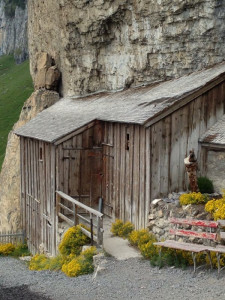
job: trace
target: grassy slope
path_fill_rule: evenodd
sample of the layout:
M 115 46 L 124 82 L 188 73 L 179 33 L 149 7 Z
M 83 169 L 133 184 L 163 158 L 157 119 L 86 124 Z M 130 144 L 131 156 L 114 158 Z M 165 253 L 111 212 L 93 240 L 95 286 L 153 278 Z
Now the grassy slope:
M 0 59 L 0 170 L 4 157 L 8 134 L 19 117 L 22 106 L 25 101 L 31 94 L 33 90 L 32 80 L 29 71 L 29 62 L 27 61 L 20 65 L 16 65 L 12 56 L 1 56 Z

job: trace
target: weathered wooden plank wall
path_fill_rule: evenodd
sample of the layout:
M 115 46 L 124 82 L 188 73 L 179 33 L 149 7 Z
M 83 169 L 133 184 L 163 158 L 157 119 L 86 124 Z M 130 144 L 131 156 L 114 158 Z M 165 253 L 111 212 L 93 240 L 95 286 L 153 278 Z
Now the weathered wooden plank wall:
M 187 190 L 187 183 L 184 165 L 184 159 L 192 148 L 195 150 L 196 154 L 200 157 L 198 141 L 199 137 L 219 119 L 224 114 L 225 100 L 225 84 L 223 83 L 215 87 L 148 128 L 137 125 L 105 123 L 104 145 L 110 144 L 110 148 L 113 154 L 113 178 L 109 179 L 109 175 L 112 170 L 112 166 L 105 158 L 104 171 L 106 177 L 104 197 L 106 202 L 111 204 L 113 211 L 111 215 L 115 218 L 122 218 L 124 221 L 129 220 L 134 224 L 136 228 L 142 228 L 146 226 L 149 204 L 154 198 L 164 196 L 173 191 Z M 107 146 L 104 146 L 104 156 L 108 155 Z M 109 180 L 110 182 L 110 190 L 113 190 L 113 196 L 109 196 Z
M 55 155 L 53 146 L 47 143 L 31 139 L 21 138 L 21 203 L 22 207 L 23 229 L 24 227 L 29 248 L 32 253 L 37 253 L 39 250 L 39 246 L 43 243 L 46 250 L 47 251 L 54 255 L 56 253 L 55 234 Z
M 60 144 L 56 147 L 56 184 L 57 190 L 61 191 L 72 197 L 78 199 L 86 205 L 93 207 L 97 205 L 99 197 L 101 197 L 102 163 L 102 143 L 103 127 L 100 122 L 96 122 L 92 127 L 85 129 L 78 134 L 74 133 L 74 135 Z

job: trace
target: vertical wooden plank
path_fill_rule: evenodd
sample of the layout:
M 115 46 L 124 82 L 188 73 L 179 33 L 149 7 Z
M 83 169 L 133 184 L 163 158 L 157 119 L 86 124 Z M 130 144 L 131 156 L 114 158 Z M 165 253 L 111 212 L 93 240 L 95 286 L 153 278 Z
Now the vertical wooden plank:
M 179 138 L 180 136 L 179 111 L 177 111 L 172 114 L 171 119 L 171 146 L 170 165 L 170 190 L 178 192 L 179 188 L 179 154 L 180 156 L 179 149 Z
M 184 107 L 180 109 L 179 124 L 180 129 L 179 146 L 179 159 L 179 170 L 178 169 L 179 175 L 178 180 L 179 184 L 178 187 L 179 191 L 185 191 L 187 188 L 186 174 L 184 162 L 184 159 L 189 153 L 188 145 L 188 138 L 190 130 L 190 125 L 188 122 L 188 115 L 189 111 L 187 106 Z M 197 115 L 200 120 L 200 110 L 198 106 L 196 105 L 194 109 L 195 111 L 196 109 L 195 116 L 195 125 L 196 131 L 199 135 L 199 125 L 197 120 L 196 119 Z
M 165 196 L 168 194 L 169 186 L 169 179 L 170 161 L 171 141 L 171 119 L 170 117 L 166 117 L 166 118 L 160 121 L 162 130 L 161 133 L 161 141 L 159 147 L 156 149 L 159 149 L 160 161 L 160 190 L 159 192 L 160 196 Z
M 145 204 L 146 198 L 145 199 L 146 192 L 145 194 L 146 186 L 146 146 L 145 133 L 145 129 L 144 127 L 140 127 L 140 142 L 139 140 L 140 148 L 140 173 L 139 192 L 139 219 L 138 228 L 140 229 L 145 227 L 146 220 L 145 219 L 146 213 L 145 215 L 146 206 L 146 202 Z
M 151 126 L 151 170 L 152 168 L 151 177 L 151 199 L 159 198 L 160 194 L 160 183 L 161 159 L 160 150 L 162 143 L 162 123 L 161 121 Z
M 132 213 L 132 221 L 137 229 L 138 229 L 139 225 L 139 205 L 140 193 L 139 195 L 140 189 L 140 141 L 140 129 L 138 125 L 134 125 L 134 150 L 133 169 L 133 194 Z
M 56 219 L 56 198 L 55 189 L 56 183 L 55 178 L 56 176 L 55 171 L 56 163 L 55 150 L 55 146 L 53 145 L 51 145 L 51 218 L 52 224 L 51 231 L 52 231 L 51 235 L 52 239 L 51 238 L 52 248 L 52 252 L 50 252 L 54 255 L 56 255 L 57 250 L 56 248 L 57 230 L 58 224 L 57 226 Z
M 132 221 L 130 222 L 134 223 L 133 208 L 133 182 L 134 162 L 134 125 L 129 125 L 127 132 L 129 135 L 129 153 L 127 153 L 126 162 L 127 171 L 126 172 L 127 176 L 126 181 L 126 219 Z
M 146 128 L 145 132 L 146 138 L 145 136 L 146 142 L 146 160 L 146 166 L 145 170 L 146 174 L 145 193 L 145 221 L 144 228 L 146 228 L 148 220 L 148 216 L 150 211 L 151 193 L 151 153 L 150 142 L 151 140 L 150 131 L 151 133 L 150 128 Z
M 114 135 L 115 139 L 114 150 L 115 151 L 114 158 L 114 193 L 113 197 L 114 201 L 113 209 L 115 213 L 115 218 L 119 218 L 120 216 L 120 195 L 119 191 L 120 187 L 120 146 L 120 124 L 116 123 L 115 125 L 114 123 Z
M 120 160 L 119 165 L 120 163 L 119 169 L 120 167 L 119 178 L 120 182 L 119 183 L 119 190 L 120 208 L 120 219 L 124 221 L 125 221 L 125 172 L 126 164 L 125 166 L 126 144 L 126 129 L 124 124 L 121 124 L 120 129 Z

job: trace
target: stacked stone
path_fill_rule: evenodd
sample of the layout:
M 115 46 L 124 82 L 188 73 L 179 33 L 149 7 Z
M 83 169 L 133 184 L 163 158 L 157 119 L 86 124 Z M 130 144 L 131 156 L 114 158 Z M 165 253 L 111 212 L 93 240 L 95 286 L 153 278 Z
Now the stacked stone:
M 182 192 L 178 193 L 173 193 L 168 195 L 168 198 L 156 199 L 152 201 L 150 208 L 149 220 L 148 225 L 149 230 L 154 233 L 154 234 L 158 240 L 164 240 L 172 238 L 168 231 L 171 227 L 169 220 L 169 218 L 173 217 L 180 218 L 192 218 L 197 219 L 208 220 L 212 217 L 204 210 L 204 204 L 196 205 L 191 205 L 181 206 L 179 202 L 179 198 Z

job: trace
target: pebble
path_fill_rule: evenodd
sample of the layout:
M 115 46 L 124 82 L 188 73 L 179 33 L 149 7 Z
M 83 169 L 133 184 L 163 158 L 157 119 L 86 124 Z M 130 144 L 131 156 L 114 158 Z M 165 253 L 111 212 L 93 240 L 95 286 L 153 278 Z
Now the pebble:
M 169 300 L 191 299 L 196 300 L 209 300 L 213 299 L 224 300 L 225 288 L 224 281 L 225 277 L 225 273 L 222 273 L 218 281 L 216 269 L 209 273 L 208 269 L 199 272 L 200 276 L 193 277 L 193 268 L 188 268 L 185 270 L 169 267 L 160 269 L 151 267 L 149 261 L 138 258 L 122 261 L 118 261 L 111 257 L 106 257 L 106 271 L 103 276 L 97 277 L 95 281 L 92 281 L 93 274 L 81 276 L 76 278 L 70 278 L 61 272 L 40 271 L 40 272 L 28 270 L 25 262 L 7 257 L 0 257 L 0 290 L 2 293 L 10 290 L 12 294 L 11 298 L 8 293 L 6 298 L 0 295 L 0 299 L 7 300 L 12 299 L 35 300 L 44 299 L 53 300 L 96 300 L 127 299 L 142 300 L 149 299 L 160 300 L 164 299 Z M 18 293 L 16 298 L 13 297 L 15 291 Z

